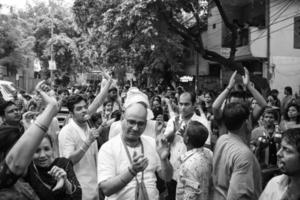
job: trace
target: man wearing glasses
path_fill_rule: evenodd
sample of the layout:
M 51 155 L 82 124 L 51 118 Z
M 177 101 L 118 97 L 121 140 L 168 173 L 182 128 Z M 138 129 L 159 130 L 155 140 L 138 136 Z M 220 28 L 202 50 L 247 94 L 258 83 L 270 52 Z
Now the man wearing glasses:
M 158 200 L 159 194 L 156 185 L 156 180 L 155 171 L 163 179 L 167 181 L 171 179 L 173 170 L 168 158 L 169 154 L 169 146 L 166 140 L 160 135 L 156 138 L 156 142 L 152 137 L 142 135 L 145 129 L 147 122 L 147 105 L 143 102 L 135 102 L 126 107 L 124 115 L 124 118 L 121 123 L 122 128 L 121 133 L 117 135 L 104 144 L 101 148 L 98 155 L 98 183 L 108 200 L 125 199 L 134 199 L 138 193 L 152 198 Z M 145 190 L 139 191 L 139 185 L 144 185 Z

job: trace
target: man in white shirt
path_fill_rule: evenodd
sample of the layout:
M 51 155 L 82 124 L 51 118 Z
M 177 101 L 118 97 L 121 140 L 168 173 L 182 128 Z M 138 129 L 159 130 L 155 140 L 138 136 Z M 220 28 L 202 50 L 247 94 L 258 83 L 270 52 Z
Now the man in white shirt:
M 164 134 L 168 139 L 171 143 L 170 155 L 170 163 L 172 164 L 174 171 L 173 176 L 173 180 L 168 185 L 169 194 L 171 199 L 175 199 L 176 189 L 176 182 L 178 174 L 178 170 L 180 166 L 178 166 L 178 160 L 182 154 L 184 154 L 187 150 L 183 140 L 183 133 L 185 128 L 189 121 L 197 121 L 204 125 L 209 131 L 209 134 L 205 144 L 209 146 L 210 144 L 210 134 L 211 136 L 210 130 L 209 123 L 204 114 L 200 116 L 195 114 L 194 109 L 196 98 L 194 94 L 189 92 L 185 92 L 180 95 L 179 100 L 179 116 L 171 118 L 168 122 Z
M 158 137 L 156 143 L 154 139 L 148 136 L 141 135 L 146 127 L 147 111 L 147 106 L 142 102 L 135 102 L 127 106 L 124 115 L 124 120 L 122 120 L 122 132 L 103 144 L 98 155 L 98 182 L 99 186 L 107 197 L 108 200 L 113 200 L 134 199 L 137 192 L 137 181 L 144 184 L 148 197 L 154 200 L 158 200 L 159 194 L 156 185 L 156 180 L 155 171 L 163 180 L 170 180 L 173 172 L 172 167 L 168 159 L 169 153 L 169 146 L 167 142 L 160 137 Z
M 88 106 L 86 98 L 85 100 L 81 95 L 76 94 L 69 97 L 67 102 L 67 106 L 70 112 L 72 119 L 70 119 L 68 124 L 64 126 L 59 134 L 59 151 L 61 157 L 65 157 L 69 159 L 73 162 L 75 174 L 82 188 L 82 199 L 87 200 L 99 200 L 99 193 L 97 183 L 97 156 L 98 150 L 97 143 L 95 140 L 99 134 L 99 130 L 91 129 L 88 124 L 88 119 L 97 109 L 103 102 L 108 92 L 109 87 L 112 81 L 110 80 L 101 92 L 89 106 Z M 109 78 L 111 78 L 108 75 L 104 74 Z

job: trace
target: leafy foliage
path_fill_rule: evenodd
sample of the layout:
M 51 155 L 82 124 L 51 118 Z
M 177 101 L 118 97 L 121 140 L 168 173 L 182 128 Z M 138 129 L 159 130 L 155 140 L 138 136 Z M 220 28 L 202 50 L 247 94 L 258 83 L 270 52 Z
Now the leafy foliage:
M 187 23 L 186 16 L 183 12 L 190 12 L 191 9 L 196 9 L 198 16 L 202 9 L 196 0 L 189 1 L 173 0 L 118 0 L 112 1 L 106 0 L 102 1 L 92 0 L 76 0 L 73 7 L 76 23 L 83 33 L 87 34 L 89 39 L 87 45 L 98 52 L 91 57 L 91 62 L 99 62 L 104 66 L 112 67 L 113 66 L 132 66 L 138 72 L 142 72 L 145 66 L 153 72 L 157 70 L 164 71 L 167 69 L 174 72 L 182 71 L 183 64 L 182 59 L 185 47 L 184 42 L 184 38 L 170 29 L 169 22 L 165 17 L 170 17 L 178 24 L 189 30 L 185 25 L 192 26 Z
M 29 23 L 18 17 L 19 16 L 13 13 L 9 15 L 0 15 L 0 65 L 7 66 L 11 71 L 15 71 L 19 68 L 27 67 L 28 60 L 34 56 L 34 51 L 33 53 L 32 48 L 35 42 L 35 38 L 31 36 L 32 27 Z

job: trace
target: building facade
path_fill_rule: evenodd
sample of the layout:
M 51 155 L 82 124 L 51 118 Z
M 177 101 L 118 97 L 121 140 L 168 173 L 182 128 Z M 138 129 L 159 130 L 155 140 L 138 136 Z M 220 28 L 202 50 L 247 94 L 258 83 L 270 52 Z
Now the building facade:
M 224 10 L 228 17 L 229 21 L 233 23 L 238 29 L 238 37 L 236 43 L 237 48 L 235 60 L 246 66 L 251 73 L 262 76 L 268 79 L 271 87 L 279 90 L 281 97 L 283 93 L 284 86 L 291 86 L 295 92 L 299 94 L 300 86 L 300 1 L 294 0 L 284 1 L 286 0 L 245 0 L 241 1 L 235 0 L 223 0 L 222 3 Z M 225 26 L 217 7 L 214 5 L 209 6 L 208 21 L 208 29 L 201 35 L 206 49 L 216 52 L 225 57 L 229 56 L 230 50 L 229 46 L 230 42 L 231 34 Z M 229 76 L 233 72 L 216 63 L 204 60 L 198 55 L 193 58 L 200 57 L 198 61 L 199 71 L 203 74 L 209 77 L 213 73 L 218 76 L 218 85 L 221 87 L 228 82 Z M 196 70 L 189 67 L 188 72 L 195 72 Z

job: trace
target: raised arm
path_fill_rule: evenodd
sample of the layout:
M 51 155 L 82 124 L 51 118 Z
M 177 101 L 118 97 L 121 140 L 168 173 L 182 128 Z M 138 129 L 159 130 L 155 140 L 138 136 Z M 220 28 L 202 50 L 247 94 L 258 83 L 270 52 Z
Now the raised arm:
M 244 67 L 245 73 L 245 74 L 246 75 L 242 76 L 244 85 L 249 91 L 252 95 L 255 100 L 257 101 L 257 105 L 254 108 L 253 113 L 252 111 L 252 116 L 255 120 L 259 118 L 263 109 L 267 106 L 267 103 L 263 96 L 258 92 L 250 81 L 250 78 L 248 70 Z
M 112 83 L 112 77 L 110 76 L 102 69 L 102 72 L 103 78 L 107 79 L 108 81 L 104 87 L 96 97 L 93 102 L 89 105 L 88 110 L 89 115 L 91 115 L 96 112 L 99 106 L 102 105 L 106 98 L 108 94 L 108 91 Z
M 56 100 L 48 95 L 44 90 L 46 86 L 45 86 L 43 81 L 37 85 L 36 89 L 40 94 L 42 98 L 47 105 L 44 111 L 39 115 L 34 123 L 30 125 L 30 126 L 16 143 L 9 152 L 6 157 L 5 160 L 9 168 L 14 174 L 18 175 L 22 175 L 32 160 L 33 155 L 40 143 L 46 133 L 49 126 L 54 116 L 57 114 L 59 106 Z
M 234 87 L 235 83 L 235 76 L 236 78 L 237 71 L 233 71 L 235 72 L 232 74 L 230 79 L 228 85 L 222 93 L 217 97 L 212 106 L 212 111 L 215 119 L 220 119 L 222 116 L 222 112 L 221 108 L 225 99 L 226 99 L 231 89 Z

